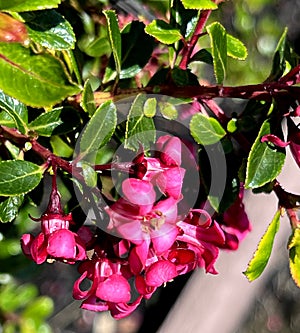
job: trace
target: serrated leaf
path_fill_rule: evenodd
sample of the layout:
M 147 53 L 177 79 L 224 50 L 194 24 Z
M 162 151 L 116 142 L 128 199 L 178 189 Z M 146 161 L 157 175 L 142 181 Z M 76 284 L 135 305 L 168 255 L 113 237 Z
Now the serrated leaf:
M 145 32 L 150 35 L 157 39 L 160 42 L 167 45 L 172 44 L 178 41 L 182 38 L 182 36 L 179 29 L 176 29 L 164 21 L 162 20 L 156 19 L 158 20 L 154 20 L 149 24 L 145 27 Z
M 117 121 L 117 111 L 116 107 L 112 101 L 107 101 L 100 106 L 96 111 L 88 123 L 84 131 L 80 141 L 80 155 L 86 155 L 97 150 L 108 142 L 115 130 Z
M 29 129 L 33 131 L 42 136 L 46 136 L 47 137 L 51 136 L 55 128 L 61 124 L 62 122 L 60 118 L 60 115 L 62 111 L 62 108 L 58 108 L 52 110 L 48 112 L 46 112 L 40 115 L 29 124 Z
M 219 22 L 215 22 L 208 26 L 207 27 L 207 31 L 209 35 L 211 42 L 213 62 L 214 67 L 214 71 L 217 83 L 219 84 L 223 83 L 226 75 L 227 61 L 227 43 L 226 30 Z
M 207 145 L 214 144 L 220 141 L 226 134 L 226 132 L 218 121 L 214 118 L 205 116 L 199 112 L 191 118 L 190 125 L 190 131 L 196 142 L 203 145 Z
M 80 104 L 80 105 L 83 109 L 86 112 L 91 116 L 95 113 L 96 109 L 96 105 L 92 88 L 90 83 L 88 79 L 85 83 L 84 88 L 82 94 L 82 100 Z
M 74 84 L 70 83 L 69 79 L 65 72 L 65 70 L 60 61 L 48 54 L 36 54 L 16 43 L 0 43 L 0 88 L 7 94 L 17 99 L 23 103 L 35 107 L 50 107 L 55 104 L 60 102 L 67 97 L 75 94 L 79 92 L 80 88 Z
M 21 196 L 13 196 L 0 203 L 0 222 L 5 223 L 13 221 L 17 215 L 20 207 L 22 204 L 24 199 L 24 195 L 19 195 Z
M 263 236 L 260 241 L 257 249 L 253 257 L 249 263 L 247 269 L 244 273 L 250 282 L 256 279 L 261 275 L 265 268 L 269 260 L 272 250 L 275 236 L 279 228 L 280 222 L 280 210 L 278 210 Z
M 143 94 L 139 94 L 133 102 L 127 118 L 125 138 L 125 148 L 137 151 L 141 144 L 145 150 L 149 149 L 151 144 L 154 143 L 156 137 L 155 126 L 152 118 L 146 117 L 144 114 L 143 109 L 147 96 Z
M 43 169 L 39 166 L 30 162 L 21 160 L 10 160 L 6 161 L 0 161 L 0 180 L 1 178 L 0 187 L 0 196 L 16 196 L 27 193 L 35 188 L 39 183 L 42 177 Z
M 297 285 L 299 288 L 300 286 L 300 229 L 297 228 L 293 230 L 293 234 L 291 236 L 288 244 L 289 254 L 289 265 L 291 274 L 294 281 Z
M 121 71 L 121 57 L 122 53 L 121 40 L 121 35 L 116 14 L 115 11 L 111 10 L 104 10 L 103 12 L 106 18 L 107 22 L 108 36 L 113 54 L 116 70 L 118 74 L 119 75 Z
M 13 122 L 15 126 L 22 134 L 26 134 L 27 130 L 28 130 L 27 126 L 28 122 L 28 111 L 26 105 L 25 105 L 14 98 L 8 96 L 0 90 L 0 108 L 2 108 L 9 116 L 9 118 L 6 117 L 2 120 L 7 119 L 7 121 L 10 117 Z M 0 121 L 2 125 L 9 125 L 4 122 Z
M 183 5 L 186 9 L 192 9 L 205 10 L 209 10 L 209 9 L 213 10 L 218 8 L 218 7 L 213 1 L 207 0 L 181 0 L 181 1 Z
M 56 8 L 61 2 L 61 0 L 0 0 L 0 10 L 3 11 L 8 11 L 21 12 L 39 10 L 47 9 L 52 8 Z
M 30 39 L 36 43 L 41 45 L 46 48 L 56 50 L 64 50 L 73 49 L 75 45 L 76 40 L 74 32 L 72 27 L 68 21 L 64 17 L 54 10 L 47 10 L 43 11 L 37 11 L 28 13 L 24 13 L 20 16 L 26 21 L 27 29 Z
M 274 146 L 267 142 L 261 142 L 261 139 L 263 136 L 271 133 L 269 120 L 266 120 L 262 125 L 257 137 L 251 148 L 248 158 L 247 163 L 246 173 L 245 188 L 258 188 L 275 179 L 281 171 L 285 160 L 285 150 L 281 148 Z
M 246 59 L 248 54 L 246 46 L 238 39 L 229 34 L 226 35 L 227 39 L 227 55 L 235 59 L 241 60 L 245 60 Z

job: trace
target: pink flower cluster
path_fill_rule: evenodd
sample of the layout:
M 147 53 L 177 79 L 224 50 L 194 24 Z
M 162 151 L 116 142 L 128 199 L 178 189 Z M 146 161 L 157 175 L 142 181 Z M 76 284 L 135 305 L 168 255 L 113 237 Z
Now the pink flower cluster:
M 242 203 L 242 192 L 235 202 L 223 216 L 219 223 L 204 210 L 191 208 L 186 215 L 180 214 L 179 204 L 183 198 L 182 191 L 183 182 L 186 170 L 181 166 L 181 157 L 182 143 L 179 138 L 167 135 L 159 138 L 156 144 L 156 152 L 153 157 L 146 157 L 143 152 L 134 160 L 133 173 L 121 183 L 121 196 L 112 204 L 105 208 L 109 217 L 108 234 L 98 228 L 93 236 L 84 229 L 80 229 L 77 234 L 69 230 L 69 216 L 60 215 L 61 223 L 57 223 L 57 217 L 47 212 L 42 216 L 42 233 L 35 238 L 26 234 L 22 238 L 23 252 L 39 264 L 49 258 L 61 260 L 70 263 L 80 259 L 78 270 L 81 275 L 74 285 L 73 297 L 78 300 L 82 300 L 81 308 L 96 311 L 110 311 L 113 317 L 117 319 L 125 317 L 135 310 L 142 300 L 150 298 L 156 289 L 177 277 L 199 267 L 204 268 L 206 272 L 216 274 L 215 264 L 220 249 L 236 249 L 240 241 L 251 228 Z M 88 288 L 83 288 L 84 282 L 88 282 Z

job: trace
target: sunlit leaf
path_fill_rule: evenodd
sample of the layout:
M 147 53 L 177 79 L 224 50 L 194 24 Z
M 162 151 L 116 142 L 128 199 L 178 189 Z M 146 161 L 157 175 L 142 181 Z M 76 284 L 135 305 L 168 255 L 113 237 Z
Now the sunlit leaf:
M 272 221 L 260 241 L 257 249 L 253 257 L 249 263 L 247 269 L 244 273 L 250 282 L 256 279 L 261 275 L 265 268 L 269 260 L 272 250 L 275 236 L 279 228 L 280 220 L 280 210 L 278 210 L 275 215 Z

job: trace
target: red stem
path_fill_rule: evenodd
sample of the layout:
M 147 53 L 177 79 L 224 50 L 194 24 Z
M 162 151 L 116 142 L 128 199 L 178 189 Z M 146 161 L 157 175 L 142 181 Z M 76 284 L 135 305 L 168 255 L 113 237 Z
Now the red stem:
M 212 11 L 210 10 L 205 10 L 200 13 L 200 15 L 198 21 L 193 34 L 190 40 L 186 44 L 183 49 L 182 53 L 182 57 L 181 61 L 179 65 L 179 68 L 186 70 L 191 57 L 193 51 L 197 43 L 200 36 L 203 32 L 203 30 L 210 15 Z

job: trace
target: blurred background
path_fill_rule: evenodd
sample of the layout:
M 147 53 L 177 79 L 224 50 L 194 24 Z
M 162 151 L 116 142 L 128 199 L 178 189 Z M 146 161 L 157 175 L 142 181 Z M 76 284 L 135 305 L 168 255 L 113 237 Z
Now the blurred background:
M 265 273 L 256 281 L 249 284 L 243 274 L 262 234 L 271 220 L 276 208 L 276 199 L 271 196 L 246 194 L 246 208 L 253 226 L 253 231 L 241 245 L 239 250 L 233 253 L 222 253 L 217 265 L 219 276 L 209 276 L 200 271 L 180 277 L 155 293 L 154 297 L 126 319 L 118 321 L 113 320 L 108 313 L 95 313 L 79 309 L 80 302 L 72 300 L 72 286 L 78 276 L 74 268 L 61 263 L 37 265 L 28 261 L 21 253 L 19 239 L 22 234 L 35 229 L 36 224 L 28 218 L 28 213 L 37 218 L 44 209 L 42 201 L 39 208 L 29 204 L 15 222 L 0 225 L 0 322 L 5 324 L 0 326 L 0 332 L 9 333 L 18 332 L 12 322 L 22 321 L 22 332 L 60 333 L 172 333 L 180 331 L 188 333 L 254 333 L 277 332 L 281 333 L 300 332 L 300 291 L 290 278 L 286 246 L 289 230 L 287 221 L 283 219 L 275 244 L 275 249 Z M 288 27 L 289 40 L 297 52 L 300 53 L 300 0 L 237 0 L 224 2 L 212 16 L 210 20 L 217 19 L 226 27 L 227 31 L 244 42 L 249 54 L 247 61 L 230 63 L 226 84 L 233 85 L 260 83 L 266 79 L 272 66 L 272 55 L 284 28 Z M 95 72 L 100 60 L 91 53 L 91 48 L 88 42 L 94 32 L 91 28 L 93 11 L 109 2 L 98 0 L 79 0 L 75 2 L 85 10 L 82 15 L 82 25 L 85 32 L 81 41 L 81 48 L 91 54 L 83 69 L 87 77 L 91 77 L 97 86 L 97 76 Z M 120 13 L 146 16 L 150 20 L 166 10 L 168 1 L 114 0 L 109 3 Z M 293 161 L 289 159 L 280 180 L 288 190 L 300 193 L 300 183 L 295 181 L 299 177 L 289 178 L 290 173 L 300 176 L 299 171 Z

